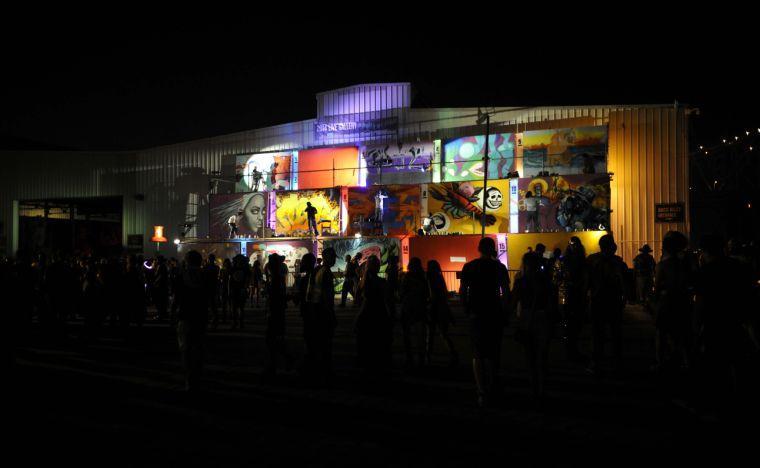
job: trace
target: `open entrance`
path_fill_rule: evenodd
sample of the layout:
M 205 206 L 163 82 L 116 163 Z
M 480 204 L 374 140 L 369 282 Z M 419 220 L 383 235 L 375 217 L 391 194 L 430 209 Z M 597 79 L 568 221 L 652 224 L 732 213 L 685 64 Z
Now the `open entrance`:
M 65 254 L 75 253 L 79 254 L 103 256 L 118 254 L 122 247 L 122 226 L 123 204 L 122 197 L 93 197 L 91 198 L 63 198 L 36 200 L 23 200 L 19 202 L 18 247 L 28 253 Z

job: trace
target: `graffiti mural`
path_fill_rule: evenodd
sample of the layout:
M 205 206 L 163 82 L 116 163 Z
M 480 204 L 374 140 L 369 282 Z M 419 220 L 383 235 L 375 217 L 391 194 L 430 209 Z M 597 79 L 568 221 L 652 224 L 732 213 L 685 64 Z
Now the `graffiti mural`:
M 268 215 L 267 210 L 269 193 L 264 192 L 248 193 L 218 194 L 210 196 L 210 209 L 209 232 L 211 237 L 215 239 L 230 238 L 230 231 L 229 222 L 231 217 L 235 217 L 238 230 L 238 237 L 268 237 L 272 235 L 272 231 L 267 225 Z
M 464 181 L 482 179 L 484 175 L 485 135 L 458 138 L 444 144 L 444 160 L 443 181 Z M 515 165 L 515 135 L 510 133 L 500 133 L 489 136 L 489 158 L 488 179 L 500 179 L 508 177 L 508 173 L 514 171 Z
M 205 260 L 209 254 L 213 254 L 220 261 L 226 258 L 231 259 L 236 255 L 240 254 L 240 242 L 183 242 L 177 245 L 177 253 L 179 258 L 183 259 L 185 254 L 192 250 L 199 251 Z
M 509 185 L 509 180 L 494 180 L 488 182 L 488 187 L 484 190 L 482 181 L 462 182 L 451 182 L 428 185 L 428 210 L 436 230 L 440 234 L 452 233 L 471 234 L 481 234 L 483 207 L 485 202 L 486 212 L 486 232 L 491 234 L 508 232 L 509 226 L 509 205 L 508 201 Z
M 325 189 L 321 190 L 309 190 L 282 192 L 276 192 L 276 226 L 275 231 L 277 235 L 292 237 L 309 236 L 307 214 L 304 212 L 309 201 L 317 211 L 316 219 L 318 228 L 322 233 L 329 233 L 335 235 L 340 232 L 340 192 L 336 189 Z
M 567 175 L 580 174 L 601 174 L 607 172 L 607 154 L 608 130 L 606 126 L 585 127 L 532 131 L 528 131 L 523 134 L 523 172 L 525 177 L 535 177 L 543 170 L 551 174 Z
M 431 168 L 434 147 L 432 142 L 424 142 L 422 143 L 402 143 L 389 145 L 369 146 L 364 152 L 364 157 L 366 168 L 366 183 L 370 185 L 375 184 L 422 183 L 431 182 Z
M 350 254 L 352 258 L 358 253 L 362 252 L 362 258 L 361 263 L 364 263 L 369 256 L 377 256 L 380 260 L 380 274 L 383 275 L 387 268 L 390 256 L 400 257 L 400 242 L 398 238 L 392 238 L 384 237 L 376 238 L 360 237 L 362 238 L 344 239 L 328 239 L 323 242 L 323 249 L 331 247 L 336 250 L 337 260 L 332 270 L 338 272 L 345 272 L 346 267 L 345 256 Z M 338 294 L 342 289 L 342 275 L 338 275 L 340 279 L 336 287 Z
M 237 180 L 236 185 L 236 192 L 283 190 L 290 190 L 291 163 L 292 157 L 291 153 L 263 153 L 259 154 L 236 156 L 235 172 Z
M 534 232 L 604 230 L 609 228 L 610 212 L 610 182 L 608 174 L 594 174 L 590 175 L 571 175 L 547 177 L 525 178 L 519 179 L 518 200 L 518 228 L 520 232 Z
M 404 235 L 413 233 L 420 227 L 420 185 L 384 185 L 382 186 L 371 186 L 366 188 L 356 187 L 348 188 L 348 219 L 346 235 L 353 235 L 357 233 L 364 235 Z
M 285 257 L 285 263 L 291 273 L 296 272 L 301 259 L 306 253 L 313 253 L 313 243 L 309 240 L 285 240 L 279 241 L 256 242 L 248 242 L 246 249 L 251 265 L 257 259 L 261 260 L 262 266 L 266 264 L 270 254 L 276 253 Z

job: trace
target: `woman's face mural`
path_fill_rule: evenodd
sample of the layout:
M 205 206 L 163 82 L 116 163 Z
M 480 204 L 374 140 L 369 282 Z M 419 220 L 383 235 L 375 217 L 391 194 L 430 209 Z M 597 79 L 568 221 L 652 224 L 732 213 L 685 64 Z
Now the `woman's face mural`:
M 265 195 L 262 193 L 252 193 L 244 202 L 243 213 L 244 226 L 253 231 L 260 230 L 266 221 L 266 211 L 267 201 Z

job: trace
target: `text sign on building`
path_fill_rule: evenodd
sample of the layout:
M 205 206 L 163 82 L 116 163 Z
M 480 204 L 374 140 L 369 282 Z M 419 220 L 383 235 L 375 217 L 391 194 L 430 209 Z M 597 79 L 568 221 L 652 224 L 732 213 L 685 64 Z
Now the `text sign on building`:
M 364 133 L 388 131 L 395 131 L 398 127 L 398 117 L 388 117 L 386 118 L 358 121 L 338 121 L 334 122 L 322 121 L 315 123 L 315 132 L 318 137 L 323 137 L 329 135 L 337 135 L 346 136 Z
M 685 221 L 685 207 L 683 203 L 664 203 L 655 205 L 655 222 L 660 223 L 681 223 Z

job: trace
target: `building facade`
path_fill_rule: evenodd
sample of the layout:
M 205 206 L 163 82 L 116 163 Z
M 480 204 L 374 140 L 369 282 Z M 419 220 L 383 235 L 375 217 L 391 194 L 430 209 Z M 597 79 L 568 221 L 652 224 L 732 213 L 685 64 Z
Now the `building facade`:
M 669 230 L 689 231 L 688 108 L 677 105 L 506 107 L 481 109 L 490 115 L 490 125 L 478 124 L 478 108 L 446 108 L 424 109 L 411 107 L 411 90 L 409 82 L 359 85 L 318 94 L 316 118 L 312 119 L 140 151 L 114 152 L 2 152 L 4 168 L 0 177 L 0 247 L 8 256 L 20 248 L 31 250 L 75 249 L 95 245 L 154 252 L 153 226 L 161 225 L 166 239 L 212 239 L 221 235 L 214 227 L 215 200 L 244 193 L 266 192 L 267 213 L 257 237 L 278 235 L 277 203 L 286 192 L 334 188 L 340 195 L 337 235 L 351 235 L 355 219 L 373 218 L 358 201 L 350 206 L 348 197 L 361 187 L 386 186 L 420 186 L 420 219 L 429 215 L 433 206 L 442 213 L 449 213 L 449 233 L 478 234 L 482 226 L 478 207 L 508 207 L 505 221 L 492 223 L 491 232 L 507 234 L 586 230 L 612 230 L 622 255 L 629 263 L 643 244 L 650 244 L 659 256 L 662 235 Z M 562 215 L 580 200 L 594 209 L 595 217 L 575 207 L 578 218 Z M 159 246 L 162 252 L 175 255 L 178 249 L 170 242 Z M 450 207 L 461 193 L 473 203 Z M 528 191 L 535 197 L 538 189 L 538 204 L 524 200 Z M 493 184 L 506 188 L 507 193 L 489 192 Z M 486 171 L 490 184 L 477 186 Z M 420 226 L 406 225 L 410 236 Z M 541 215 L 527 213 L 536 204 Z M 661 216 L 667 210 L 675 211 L 674 217 Z M 489 162 L 486 169 L 482 155 L 488 154 Z M 603 175 L 610 174 L 605 187 Z

